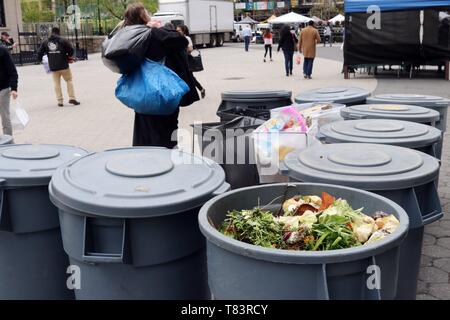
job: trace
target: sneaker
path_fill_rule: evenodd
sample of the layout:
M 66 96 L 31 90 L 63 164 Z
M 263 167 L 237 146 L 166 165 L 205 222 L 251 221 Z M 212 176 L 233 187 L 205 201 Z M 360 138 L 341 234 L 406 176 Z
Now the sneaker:
M 265 57 L 263 61 L 264 61 L 265 64 L 266 60 Z
M 79 105 L 82 104 L 78 101 L 74 99 L 70 100 L 69 99 L 69 104 L 76 105 L 74 106 Z
M 270 61 L 273 62 L 273 59 L 271 57 Z
M 309 77 L 307 78 L 311 80 L 313 78 L 311 76 L 307 76 Z
M 307 75 L 306 74 L 303 75 L 305 80 L 306 78 L 307 80 Z
M 64 106 L 63 103 L 58 103 L 58 107 L 63 107 Z

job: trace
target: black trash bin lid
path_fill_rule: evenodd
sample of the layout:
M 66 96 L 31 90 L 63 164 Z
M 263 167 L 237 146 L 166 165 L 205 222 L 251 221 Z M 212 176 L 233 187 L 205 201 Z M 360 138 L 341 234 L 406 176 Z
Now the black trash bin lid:
M 52 175 L 57 168 L 73 160 L 81 157 L 87 154 L 86 150 L 79 148 L 70 146 L 58 145 L 33 145 L 24 144 L 20 145 L 8 145 L 0 148 L 0 179 L 4 180 L 1 185 L 4 187 L 16 187 L 35 186 L 48 185 Z
M 86 156 L 58 170 L 54 175 L 49 187 L 50 197 L 56 206 L 62 209 L 67 208 L 75 210 L 81 214 L 117 218 L 143 218 L 173 214 L 199 207 L 219 192 L 227 191 L 228 186 L 225 182 L 225 175 L 223 169 L 213 161 L 177 150 L 170 150 L 162 148 L 126 148 L 110 150 Z
M 371 104 L 388 103 L 406 104 L 411 105 L 415 105 L 425 107 L 448 107 L 450 103 L 450 100 L 442 97 L 429 95 L 413 94 L 382 94 L 378 95 L 375 95 L 367 99 L 367 103 Z
M 431 109 L 413 105 L 395 104 L 373 104 L 367 105 L 361 105 L 351 106 L 340 110 L 343 118 L 348 119 L 366 118 L 369 119 L 383 119 L 402 120 L 421 123 L 432 123 L 438 121 L 440 118 L 440 114 L 438 111 Z
M 345 144 L 332 144 L 318 145 L 299 152 L 293 152 L 287 155 L 284 162 L 286 168 L 282 169 L 283 173 L 298 181 L 328 183 L 374 191 L 385 190 L 399 190 L 422 185 L 435 180 L 439 173 L 439 163 L 437 159 L 424 153 L 402 147 L 386 145 L 347 143 Z
M 358 143 L 386 144 L 414 148 L 426 147 L 438 142 L 442 137 L 441 131 L 433 127 L 417 123 L 404 121 L 375 119 L 361 120 L 340 121 L 321 126 L 320 133 L 328 143 L 353 142 Z
M 222 93 L 222 100 L 227 101 L 234 101 L 263 100 L 265 101 L 270 100 L 284 100 L 292 98 L 292 92 L 285 90 L 262 91 L 242 90 L 236 91 L 227 91 Z
M 370 95 L 369 91 L 365 89 L 357 87 L 327 87 L 323 88 L 320 88 L 307 91 L 301 93 L 295 98 L 295 102 L 301 104 L 301 103 L 318 102 L 332 102 L 345 104 L 348 103 L 352 103 L 364 100 Z

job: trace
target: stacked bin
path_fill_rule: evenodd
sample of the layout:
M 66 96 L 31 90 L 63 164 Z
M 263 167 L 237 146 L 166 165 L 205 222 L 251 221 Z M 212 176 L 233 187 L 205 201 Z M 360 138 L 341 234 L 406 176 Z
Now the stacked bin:
M 228 122 L 218 123 L 211 123 L 193 124 L 194 138 L 193 150 L 195 150 L 195 141 L 197 139 L 201 155 L 211 159 L 219 163 L 224 170 L 226 177 L 226 181 L 230 184 L 232 189 L 242 188 L 248 186 L 258 185 L 260 181 L 254 157 L 254 152 L 253 141 L 251 138 L 252 131 L 264 123 L 264 121 L 259 119 L 247 117 L 238 117 Z
M 344 104 L 348 106 L 360 104 L 364 104 L 366 102 L 366 98 L 371 95 L 369 91 L 361 88 L 355 87 L 327 87 L 323 88 L 320 88 L 307 91 L 301 93 L 295 97 L 295 102 L 299 104 L 317 102 L 332 102 L 337 103 Z
M 239 116 L 245 116 L 252 117 L 264 120 L 268 120 L 270 117 L 270 110 L 281 107 L 292 105 L 292 91 L 278 90 L 280 91 L 228 91 L 222 93 L 222 100 L 217 112 L 221 122 L 227 122 Z
M 402 208 L 390 200 L 368 192 L 339 186 L 314 184 L 276 184 L 241 189 L 230 192 L 215 198 L 204 205 L 199 214 L 199 222 L 201 230 L 207 240 L 208 278 L 210 289 L 215 299 L 239 300 L 290 299 L 318 299 L 322 300 L 349 299 L 354 300 L 365 299 L 369 300 L 394 299 L 396 292 L 396 284 L 399 272 L 404 272 L 398 267 L 399 247 L 406 234 L 408 227 L 408 217 Z M 217 230 L 224 220 L 228 211 L 261 207 L 278 213 L 283 199 L 299 195 L 314 195 L 326 192 L 336 197 L 347 199 L 354 208 L 364 207 L 367 214 L 383 211 L 393 214 L 400 220 L 400 225 L 396 231 L 384 239 L 368 245 L 347 249 L 317 252 L 283 250 L 261 247 L 238 241 L 224 235 Z M 382 270 L 380 288 L 369 288 L 366 284 L 369 276 L 368 267 L 378 265 Z
M 367 99 L 367 104 L 399 104 L 414 105 L 423 107 L 431 109 L 440 112 L 440 120 L 436 123 L 436 127 L 442 131 L 443 135 L 445 134 L 447 127 L 447 121 L 448 109 L 450 102 L 450 100 L 441 97 L 435 96 L 426 95 L 410 94 L 382 94 L 378 95 L 375 95 Z M 436 151 L 437 152 L 437 156 L 440 160 L 442 155 L 443 137 L 442 140 L 439 144 Z
M 401 247 L 400 260 L 400 271 L 397 294 L 397 299 L 416 299 L 417 281 L 420 264 L 424 226 L 440 219 L 443 215 L 436 186 L 439 173 L 439 161 L 433 157 L 418 151 L 395 146 L 371 144 L 349 144 L 331 144 L 319 145 L 300 152 L 293 152 L 286 157 L 283 172 L 295 181 L 326 183 L 342 185 L 371 191 L 392 200 L 405 209 L 410 219 L 410 227 L 407 238 Z
M 198 228 L 197 218 L 200 207 L 211 198 L 228 190 L 229 186 L 225 181 L 225 175 L 221 167 L 212 161 L 176 150 L 169 150 L 162 148 L 131 148 L 111 150 L 86 156 L 58 170 L 54 175 L 49 187 L 51 201 L 58 207 L 64 248 L 72 264 L 79 266 L 81 273 L 80 289 L 75 291 L 76 299 L 206 299 L 210 297 L 206 277 L 205 243 Z
M 441 140 L 441 131 L 433 127 L 412 122 L 393 120 L 381 120 L 375 119 L 373 120 L 355 120 L 334 122 L 321 127 L 319 133 L 320 138 L 326 143 L 360 143 L 383 144 L 399 146 L 414 149 L 428 154 L 436 158 L 435 147 Z
M 57 208 L 53 206 L 49 199 L 48 186 L 53 172 L 60 166 L 87 153 L 83 150 L 74 147 L 55 145 L 12 145 L 0 148 L 0 200 L 1 204 L 0 219 L 0 299 L 73 299 L 73 292 L 68 289 L 66 281 L 69 276 L 66 271 L 69 266 L 69 262 L 62 245 Z

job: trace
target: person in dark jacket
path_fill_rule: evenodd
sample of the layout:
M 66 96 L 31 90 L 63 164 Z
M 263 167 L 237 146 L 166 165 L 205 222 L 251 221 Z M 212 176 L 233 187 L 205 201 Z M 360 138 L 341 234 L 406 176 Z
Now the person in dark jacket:
M 15 66 L 10 55 L 9 50 L 5 47 L 0 45 L 0 114 L 2 119 L 3 133 L 9 135 L 13 135 L 11 122 L 10 117 L 10 97 L 16 99 L 18 95 L 17 93 L 18 83 L 18 74 Z
M 48 55 L 48 61 L 50 70 L 52 73 L 58 106 L 63 107 L 64 98 L 63 97 L 61 85 L 61 76 L 67 84 L 67 88 L 69 97 L 69 103 L 73 105 L 79 105 L 80 103 L 75 96 L 72 73 L 69 66 L 69 63 L 73 63 L 74 49 L 70 42 L 60 36 L 60 29 L 56 27 L 53 27 L 51 36 L 42 43 L 38 51 L 38 62 L 41 62 L 44 55 Z
M 188 40 L 174 29 L 163 27 L 157 28 L 150 20 L 150 16 L 144 6 L 140 3 L 134 3 L 129 5 L 124 15 L 124 19 L 123 27 L 127 26 L 140 24 L 152 26 L 152 31 L 148 41 L 147 58 L 154 61 L 164 61 L 165 66 L 175 72 L 189 86 L 190 90 L 181 100 L 180 107 L 188 106 L 200 99 L 196 89 L 192 74 L 189 69 L 188 60 L 186 49 L 188 45 Z M 148 115 L 135 113 L 133 141 L 133 146 L 153 146 L 164 147 L 172 149 L 177 146 L 177 139 L 176 134 L 178 127 L 178 122 L 179 108 L 177 111 L 170 115 Z
M 278 47 L 278 53 L 282 49 L 284 54 L 285 62 L 285 66 L 286 76 L 288 77 L 293 75 L 293 61 L 294 53 L 296 46 L 298 40 L 295 34 L 293 33 L 288 25 L 284 25 L 280 31 L 280 37 Z
M 8 50 L 12 51 L 13 49 L 17 47 L 17 46 L 12 37 L 10 37 L 9 33 L 5 31 L 1 33 L 0 40 L 0 45 L 1 45 L 5 46 Z

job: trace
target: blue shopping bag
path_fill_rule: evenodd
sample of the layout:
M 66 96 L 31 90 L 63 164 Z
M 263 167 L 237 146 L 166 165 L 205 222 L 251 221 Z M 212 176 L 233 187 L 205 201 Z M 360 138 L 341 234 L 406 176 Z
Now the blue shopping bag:
M 115 94 L 118 100 L 138 113 L 152 115 L 168 115 L 174 113 L 179 106 L 181 99 L 189 90 L 188 85 L 175 73 L 160 63 L 146 59 L 139 68 L 130 74 L 121 76 L 117 83 Z

